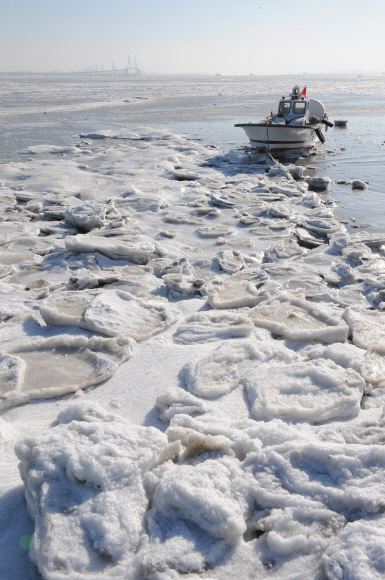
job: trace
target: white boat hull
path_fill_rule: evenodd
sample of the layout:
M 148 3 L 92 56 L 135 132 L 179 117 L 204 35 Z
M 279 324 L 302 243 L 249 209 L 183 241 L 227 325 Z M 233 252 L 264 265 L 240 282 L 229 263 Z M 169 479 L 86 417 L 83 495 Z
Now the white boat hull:
M 245 132 L 253 146 L 259 148 L 265 148 L 270 152 L 291 150 L 294 149 L 312 148 L 318 139 L 315 129 L 320 129 L 320 125 L 314 125 L 296 126 L 272 124 L 254 124 L 250 123 L 248 124 L 236 124 L 235 127 L 241 127 Z

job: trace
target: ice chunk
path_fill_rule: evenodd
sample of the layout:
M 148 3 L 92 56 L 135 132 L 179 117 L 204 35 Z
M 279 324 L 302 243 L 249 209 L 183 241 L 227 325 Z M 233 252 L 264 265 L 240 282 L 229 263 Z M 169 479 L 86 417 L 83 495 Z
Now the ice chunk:
M 54 294 L 44 301 L 40 307 L 40 314 L 46 323 L 56 326 L 77 326 L 81 328 L 87 328 L 83 315 L 86 309 L 98 293 L 92 292 L 63 291 Z
M 192 217 L 193 216 L 202 216 L 219 217 L 221 214 L 221 210 L 217 209 L 219 208 L 214 208 L 210 206 L 206 206 L 208 207 L 199 207 L 191 212 Z
M 0 221 L 0 245 L 3 245 L 19 239 L 21 237 L 37 236 L 40 232 L 39 227 L 35 224 L 16 221 Z
M 253 307 L 271 296 L 263 290 L 258 290 L 255 283 L 247 280 L 242 280 L 230 279 L 229 281 L 215 280 L 205 286 L 205 288 L 201 291 L 208 295 L 207 303 L 213 308 L 219 309 L 223 309 L 245 307 Z
M 162 277 L 169 274 L 181 274 L 187 276 L 194 276 L 194 269 L 187 257 L 184 257 L 173 260 L 170 260 L 166 258 L 162 258 L 155 260 L 150 261 L 153 268 L 154 275 L 158 277 Z
M 239 468 L 237 460 L 230 457 L 225 457 L 218 459 L 209 459 L 201 464 L 193 465 L 168 465 L 163 467 L 159 483 L 156 488 L 153 498 L 153 507 L 149 514 L 151 532 L 155 521 L 166 518 L 170 524 L 175 518 L 194 522 L 200 529 L 212 536 L 234 540 L 240 537 L 246 529 L 245 516 L 249 511 L 249 507 L 242 492 L 246 486 L 242 481 L 244 475 Z
M 292 340 L 304 341 L 307 340 L 319 340 L 326 343 L 343 341 L 347 338 L 348 328 L 344 322 L 326 307 L 318 307 L 308 301 L 297 298 L 290 294 L 283 292 L 255 307 L 250 313 L 250 317 L 256 326 L 262 326 L 277 334 L 282 335 Z
M 153 241 L 148 240 L 135 242 L 127 242 L 123 240 L 94 236 L 86 233 L 86 235 L 66 236 L 65 243 L 67 250 L 71 252 L 82 253 L 98 252 L 112 259 L 118 260 L 122 259 L 139 264 L 147 264 L 151 257 L 155 249 L 155 245 Z
M 267 517 L 261 518 L 258 522 L 258 530 L 267 532 L 267 545 L 273 553 L 283 558 L 292 557 L 297 553 L 312 553 L 317 552 L 321 555 L 327 546 L 330 540 L 335 538 L 345 524 L 345 517 L 327 509 L 311 508 L 306 510 L 296 507 L 281 509 L 273 509 Z
M 243 269 L 245 266 L 245 261 L 240 251 L 227 249 L 218 253 L 216 258 L 218 262 L 220 270 L 224 271 L 226 273 L 231 274 Z
M 286 204 L 274 203 L 276 204 L 271 204 L 267 206 L 266 214 L 270 215 L 275 218 L 288 218 L 293 215 L 294 211 L 292 207 L 290 205 Z
M 191 577 L 204 574 L 207 568 L 213 568 L 222 562 L 227 553 L 235 547 L 246 528 L 245 520 L 250 510 L 247 495 L 247 481 L 251 476 L 244 476 L 237 460 L 232 457 L 221 457 L 220 445 L 213 436 L 206 447 L 206 460 L 195 465 L 184 464 L 176 466 L 170 462 L 150 474 L 157 477 L 150 487 L 156 486 L 155 491 L 150 491 L 153 506 L 148 514 L 149 543 L 141 552 L 143 564 L 141 569 L 143 577 L 152 577 L 153 571 L 160 568 L 165 576 L 169 578 L 182 576 Z M 146 475 L 146 483 L 150 479 Z
M 11 286 L 3 286 L 0 290 L 0 320 L 6 320 L 18 314 L 24 313 L 37 314 L 35 312 L 38 308 L 37 301 L 33 299 L 30 292 L 24 291 L 17 291 Z
M 176 237 L 177 235 L 177 234 L 176 230 L 161 230 L 158 234 L 168 239 L 172 239 Z
M 79 151 L 77 147 L 71 145 L 65 146 L 60 146 L 45 144 L 29 146 L 28 147 L 18 152 L 18 153 L 25 154 L 35 155 L 39 154 L 43 155 L 50 154 L 75 153 L 78 153 Z
M 166 445 L 167 439 L 160 431 L 152 428 L 130 426 L 118 421 L 105 420 L 95 412 L 93 423 L 80 418 L 67 424 L 61 424 L 38 436 L 24 440 L 17 445 L 16 452 L 20 461 L 20 472 L 26 488 L 26 496 L 29 511 L 35 523 L 34 540 L 29 554 L 45 578 L 75 578 L 91 580 L 102 577 L 107 579 L 127 575 L 134 576 L 133 560 L 138 549 L 143 531 L 143 520 L 149 503 L 143 486 L 143 474 L 154 465 L 156 457 Z
M 385 459 L 379 447 L 346 444 L 337 432 L 324 426 L 317 429 L 311 428 L 306 424 L 294 427 L 273 419 L 270 423 L 257 423 L 253 436 L 259 438 L 264 446 L 262 450 L 249 454 L 244 463 L 245 472 L 250 470 L 255 475 L 256 487 L 251 491 L 260 508 L 302 507 L 303 509 L 325 507 L 341 514 L 345 511 L 351 517 L 353 509 L 356 518 L 381 512 L 383 501 L 382 491 L 384 487 L 383 471 L 385 466 Z
M 270 262 L 276 262 L 280 260 L 288 260 L 295 259 L 299 258 L 307 253 L 306 249 L 300 247 L 293 238 L 285 238 L 280 241 L 274 243 L 266 250 L 265 255 L 265 261 Z
M 221 346 L 215 351 L 193 363 L 190 363 L 184 367 L 182 372 L 186 388 L 193 394 L 202 397 L 217 397 L 227 394 L 239 384 L 240 378 L 238 367 L 239 363 L 244 361 L 247 358 L 257 356 L 257 351 L 250 345 L 241 344 L 237 346 Z
M 126 292 L 111 290 L 98 295 L 85 310 L 84 317 L 88 329 L 110 336 L 128 335 L 138 341 L 146 340 L 151 337 L 162 332 L 175 323 L 179 315 L 177 310 L 161 302 L 139 299 Z
M 301 227 L 297 227 L 295 230 L 295 233 L 298 239 L 302 244 L 304 246 L 310 248 L 314 248 L 319 246 L 326 242 L 323 237 L 319 237 L 310 233 L 305 229 Z
M 228 393 L 238 385 L 243 374 L 247 374 L 250 368 L 254 368 L 255 361 L 278 360 L 287 363 L 296 359 L 297 355 L 283 345 L 273 341 L 269 342 L 262 341 L 261 343 L 251 340 L 229 345 L 220 345 L 216 350 L 192 363 L 185 365 L 181 374 L 187 389 L 196 396 L 205 397 L 217 397 Z
M 344 369 L 331 361 L 318 359 L 307 362 L 295 362 L 290 364 L 278 363 L 263 363 L 248 370 L 247 376 L 243 380 L 251 406 L 251 411 L 254 416 L 259 419 L 269 420 L 275 417 L 296 420 L 303 420 L 319 423 L 334 418 L 354 416 L 358 414 L 365 382 L 359 374 L 351 369 Z
M 191 296 L 200 295 L 200 289 L 204 282 L 203 280 L 195 278 L 192 276 L 185 276 L 182 274 L 174 273 L 176 274 L 165 274 L 162 279 L 170 292 L 170 295 L 174 297 L 187 296 Z
M 197 225 L 201 225 L 205 223 L 204 219 L 199 217 L 195 217 L 191 215 L 182 214 L 168 213 L 164 218 L 165 223 L 178 224 Z
M 328 580 L 341 580 L 345 578 L 355 580 L 381 580 L 385 574 L 385 522 L 383 517 L 372 517 L 348 523 L 341 533 L 340 537 L 335 539 L 330 545 L 323 556 L 323 564 Z
M 73 225 L 79 229 L 88 232 L 95 228 L 99 228 L 106 223 L 105 219 L 107 211 L 106 206 L 95 202 L 89 202 L 84 204 L 69 208 L 65 212 L 65 221 L 71 225 Z
M 157 397 L 155 405 L 160 411 L 160 418 L 162 421 L 169 422 L 176 414 L 197 415 L 204 414 L 207 410 L 206 405 L 199 399 L 183 389 L 175 387 L 167 390 L 167 391 Z
M 252 239 L 250 238 L 235 238 L 233 239 L 221 237 L 217 238 L 217 244 L 220 245 L 225 245 L 243 247 L 254 247 L 254 243 Z
M 358 263 L 362 263 L 372 258 L 372 252 L 370 248 L 366 244 L 360 243 L 353 243 L 355 244 L 350 244 L 343 248 L 342 249 L 342 254 L 348 258 Z
M 317 176 L 319 177 L 305 177 L 304 180 L 309 186 L 310 189 L 317 191 L 323 191 L 327 189 L 331 183 L 331 179 L 328 177 L 323 177 Z
M 0 398 L 6 398 L 18 391 L 23 382 L 26 366 L 25 361 L 19 357 L 7 354 L 4 354 L 0 359 Z
M 124 198 L 118 198 L 114 200 L 115 204 L 120 211 L 127 208 L 135 210 L 137 212 L 141 213 L 149 211 L 150 212 L 158 212 L 160 209 L 168 207 L 168 202 L 160 198 L 156 197 L 150 197 L 142 195 L 141 196 L 135 195 L 131 195 L 129 196 L 124 196 Z
M 308 277 L 296 277 L 288 280 L 283 283 L 283 289 L 293 292 L 302 291 L 307 298 L 312 297 L 318 293 L 324 291 L 327 287 L 323 282 L 321 278 L 316 279 Z
M 380 344 L 371 344 L 368 348 L 365 359 L 362 369 L 362 374 L 367 382 L 375 384 L 385 381 L 385 343 Z
M 333 285 L 343 285 L 347 283 L 351 283 L 355 279 L 356 275 L 354 269 L 347 264 L 335 264 L 328 269 L 323 272 L 323 276 L 326 282 Z
M 122 362 L 132 356 L 134 342 L 129 339 L 104 339 L 97 337 L 89 339 L 83 336 L 77 336 L 65 335 L 44 339 L 12 348 L 0 359 L 1 379 L 0 409 L 25 403 L 32 399 L 49 398 L 60 396 L 101 383 L 111 377 L 118 367 L 118 363 Z
M 348 324 L 353 335 L 353 341 L 355 345 L 366 350 L 371 343 L 385 343 L 385 313 L 376 311 L 371 311 L 353 306 L 351 306 L 345 310 L 343 317 Z
M 322 290 L 318 293 L 314 294 L 310 299 L 314 302 L 325 302 L 334 303 L 344 308 L 352 305 L 361 307 L 367 309 L 371 306 L 366 297 L 357 289 L 342 290 L 335 288 L 331 288 Z M 351 286 L 347 287 L 351 289 Z
M 221 237 L 235 233 L 236 230 L 230 226 L 224 226 L 205 227 L 199 228 L 196 230 L 199 235 L 204 238 L 216 238 Z
M 313 234 L 323 237 L 328 237 L 333 234 L 340 233 L 340 232 L 345 233 L 346 229 L 341 223 L 336 220 L 331 219 L 313 218 L 314 219 L 309 218 L 307 219 L 303 219 L 301 223 L 302 227 L 309 231 Z
M 356 179 L 352 181 L 352 189 L 355 189 L 364 190 L 368 189 L 368 184 L 365 182 L 358 179 Z
M 331 360 L 340 366 L 347 369 L 350 368 L 356 371 L 357 373 L 362 374 L 362 367 L 365 357 L 365 352 L 353 345 L 348 343 L 334 343 L 334 344 L 327 346 L 320 345 L 307 347 L 302 352 L 306 351 L 307 356 L 311 359 L 321 359 L 323 358 Z
M 226 193 L 222 192 L 220 193 L 211 193 L 210 200 L 213 205 L 226 208 L 230 208 L 236 205 L 239 201 L 238 197 L 231 193 Z
M 250 319 L 242 313 L 228 311 L 226 312 L 209 311 L 207 312 L 200 312 L 191 316 L 186 318 L 184 324 L 179 325 L 174 335 L 174 341 L 181 344 L 188 344 L 220 340 L 225 337 L 246 337 L 250 336 L 254 326 Z
M 370 233 L 365 231 L 361 231 L 350 235 L 348 240 L 352 243 L 363 243 L 369 247 L 378 249 L 385 244 L 385 233 Z

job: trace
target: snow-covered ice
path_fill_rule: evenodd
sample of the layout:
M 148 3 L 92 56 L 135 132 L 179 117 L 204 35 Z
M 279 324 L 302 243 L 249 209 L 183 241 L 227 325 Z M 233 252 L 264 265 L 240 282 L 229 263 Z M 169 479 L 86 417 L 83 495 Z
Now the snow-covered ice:
M 29 560 L 22 556 L 15 579 L 74 580 L 118 579 L 145 580 L 264 578 L 307 580 L 377 579 L 384 576 L 385 418 L 385 235 L 360 231 L 351 235 L 333 213 L 333 203 L 319 191 L 331 186 L 330 178 L 304 178 L 303 166 L 283 166 L 252 160 L 247 150 L 222 151 L 165 128 L 135 127 L 86 132 L 67 146 L 45 144 L 25 146 L 18 160 L 0 165 L 0 471 L 0 548 L 10 555 L 5 566 L 0 561 L 0 577 L 21 546 L 29 547 Z

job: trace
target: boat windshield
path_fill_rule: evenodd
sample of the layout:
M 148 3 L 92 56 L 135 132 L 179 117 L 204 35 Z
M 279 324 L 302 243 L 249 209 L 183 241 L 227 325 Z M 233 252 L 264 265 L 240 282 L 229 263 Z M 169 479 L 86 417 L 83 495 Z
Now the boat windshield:
M 289 113 L 290 113 L 291 106 L 291 102 L 289 101 L 281 101 L 279 105 L 279 114 L 285 115 Z
M 304 114 L 306 110 L 306 102 L 304 101 L 296 101 L 294 104 L 293 109 L 293 113 L 296 114 Z

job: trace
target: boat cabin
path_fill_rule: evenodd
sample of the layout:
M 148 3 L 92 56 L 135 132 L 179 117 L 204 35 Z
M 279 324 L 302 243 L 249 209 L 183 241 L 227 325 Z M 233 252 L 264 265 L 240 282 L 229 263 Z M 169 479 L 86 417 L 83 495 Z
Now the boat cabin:
M 281 124 L 300 125 L 306 125 L 310 123 L 310 119 L 314 114 L 322 118 L 324 115 L 324 108 L 322 104 L 314 99 L 309 99 L 299 93 L 299 88 L 297 85 L 293 88 L 291 96 L 287 98 L 283 96 L 278 107 L 278 113 L 272 116 L 269 120 L 269 122 Z
M 308 109 L 308 101 L 301 96 L 301 100 L 281 100 L 279 104 L 278 115 L 284 116 L 287 121 L 291 120 L 298 119 L 305 117 Z

